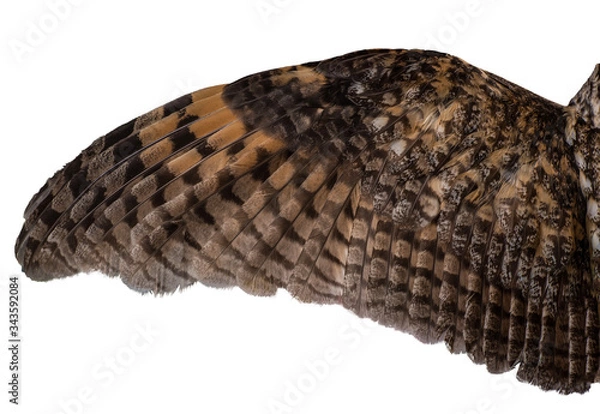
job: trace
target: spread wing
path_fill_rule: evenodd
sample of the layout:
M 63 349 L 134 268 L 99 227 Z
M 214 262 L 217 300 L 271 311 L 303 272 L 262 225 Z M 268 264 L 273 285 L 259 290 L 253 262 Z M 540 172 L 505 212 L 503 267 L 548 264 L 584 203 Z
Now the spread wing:
M 463 352 L 495 373 L 519 366 L 518 378 L 558 392 L 585 392 L 598 372 L 598 309 L 592 291 L 585 225 L 585 205 L 577 185 L 576 167 L 564 138 L 567 120 L 563 108 L 449 55 L 423 51 L 372 50 L 249 76 L 231 84 L 205 89 L 180 98 L 126 124 L 99 139 L 47 182 L 25 210 L 26 220 L 15 250 L 26 274 L 39 281 L 95 270 L 121 277 L 127 285 L 139 291 L 170 292 L 198 281 L 216 287 L 238 286 L 255 295 L 271 295 L 283 287 L 301 301 L 341 304 L 359 315 L 409 333 L 426 343 L 445 341 L 452 352 Z

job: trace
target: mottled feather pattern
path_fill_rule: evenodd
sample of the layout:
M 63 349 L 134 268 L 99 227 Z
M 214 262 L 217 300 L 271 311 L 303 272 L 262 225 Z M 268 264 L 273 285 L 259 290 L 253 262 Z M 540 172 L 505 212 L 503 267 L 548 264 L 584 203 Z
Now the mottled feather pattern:
M 132 289 L 159 294 L 182 289 L 196 282 L 215 287 L 238 287 L 253 295 L 273 295 L 281 287 L 301 301 L 342 305 L 358 315 L 411 334 L 426 344 L 444 341 L 452 353 L 467 353 L 474 362 L 486 365 L 490 372 L 503 372 L 518 366 L 517 377 L 545 389 L 563 393 L 584 392 L 599 379 L 598 263 L 598 160 L 596 123 L 598 87 L 590 80 L 566 108 L 447 54 L 419 50 L 365 50 L 326 60 L 257 73 L 232 83 L 193 92 L 137 118 L 102 137 L 54 175 L 30 202 L 16 246 L 16 256 L 31 279 L 47 280 L 96 270 L 120 278 Z

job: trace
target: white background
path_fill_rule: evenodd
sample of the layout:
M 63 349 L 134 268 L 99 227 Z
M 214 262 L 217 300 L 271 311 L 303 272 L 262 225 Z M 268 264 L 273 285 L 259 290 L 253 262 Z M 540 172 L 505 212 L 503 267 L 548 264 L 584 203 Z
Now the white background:
M 599 6 L 584 1 L 525 3 L 519 0 L 431 1 L 216 0 L 200 2 L 177 0 L 159 2 L 111 0 L 73 0 L 57 8 L 42 0 L 3 1 L 0 12 L 0 106 L 2 125 L 0 272 L 0 344 L 0 407 L 16 408 L 8 404 L 8 294 L 6 279 L 11 275 L 21 275 L 21 405 L 13 412 L 36 413 L 267 413 L 408 412 L 479 413 L 536 412 L 557 413 L 597 410 L 600 405 L 600 385 L 586 395 L 562 396 L 515 382 L 513 373 L 494 377 L 465 357 L 449 355 L 443 345 L 424 346 L 410 336 L 366 322 L 353 326 L 359 320 L 341 308 L 300 305 L 283 293 L 274 298 L 251 298 L 238 290 L 218 291 L 198 285 L 174 296 L 159 298 L 137 295 L 117 280 L 98 275 L 84 275 L 50 283 L 34 283 L 22 275 L 13 254 L 14 241 L 22 224 L 22 210 L 47 177 L 74 157 L 94 139 L 134 117 L 188 91 L 233 80 L 255 71 L 325 58 L 369 47 L 431 47 L 449 52 L 565 105 L 600 60 Z M 337 355 L 325 368 L 319 361 L 327 354 Z M 110 359 L 116 359 L 118 374 L 111 374 Z M 316 376 L 306 364 L 319 365 L 321 372 Z M 151 329 L 149 338 L 138 336 L 139 329 Z M 298 386 L 305 391 L 289 391 Z

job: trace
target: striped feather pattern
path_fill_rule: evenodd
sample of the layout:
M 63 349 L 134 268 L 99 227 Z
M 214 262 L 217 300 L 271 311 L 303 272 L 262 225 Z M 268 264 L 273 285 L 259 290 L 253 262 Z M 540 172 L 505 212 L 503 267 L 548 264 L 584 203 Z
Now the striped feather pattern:
M 427 343 L 444 341 L 451 352 L 464 353 L 493 372 L 503 372 L 518 366 L 518 378 L 561 393 L 584 392 L 598 379 L 599 331 L 595 262 L 589 258 L 600 219 L 585 210 L 595 204 L 595 131 L 577 108 L 585 99 L 580 94 L 571 107 L 562 107 L 449 55 L 415 50 L 367 50 L 318 62 L 267 71 L 184 96 L 135 119 L 100 138 L 46 182 L 25 210 L 25 223 L 16 243 L 16 255 L 28 277 L 40 281 L 96 270 L 121 278 L 132 289 L 160 294 L 181 289 L 197 282 L 216 287 L 236 286 L 253 295 L 273 295 L 281 287 L 301 301 L 342 305 L 358 315 L 406 332 Z

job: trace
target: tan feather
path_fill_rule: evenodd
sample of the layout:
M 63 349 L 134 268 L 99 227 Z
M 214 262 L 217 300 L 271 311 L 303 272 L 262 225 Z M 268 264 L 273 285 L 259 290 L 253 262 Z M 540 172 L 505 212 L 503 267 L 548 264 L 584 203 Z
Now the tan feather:
M 600 195 L 597 117 L 586 103 L 597 99 L 591 79 L 567 108 L 553 103 L 449 55 L 417 50 L 370 50 L 312 63 L 273 70 L 189 94 L 133 120 L 97 140 L 47 182 L 25 210 L 25 224 L 16 244 L 16 255 L 26 274 L 37 281 L 97 270 L 122 279 L 131 289 L 165 294 L 197 282 L 216 287 L 238 286 L 252 295 L 273 295 L 281 287 L 301 301 L 340 304 L 359 315 L 411 334 L 425 343 L 445 341 L 451 352 L 465 353 L 492 372 L 503 372 L 518 366 L 518 378 L 563 393 L 584 392 L 599 378 L 598 263 L 600 255 L 600 215 L 593 213 Z

